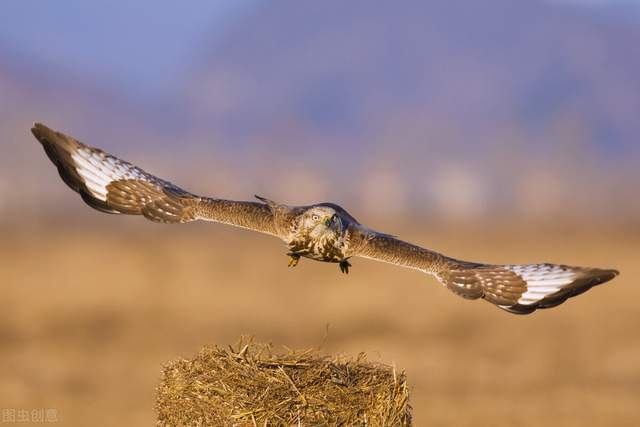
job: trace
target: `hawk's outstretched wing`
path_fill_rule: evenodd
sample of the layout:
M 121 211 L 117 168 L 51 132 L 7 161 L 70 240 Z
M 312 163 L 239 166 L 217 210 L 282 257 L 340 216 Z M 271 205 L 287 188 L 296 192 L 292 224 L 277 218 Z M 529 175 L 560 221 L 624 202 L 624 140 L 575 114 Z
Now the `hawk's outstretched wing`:
M 356 227 L 352 239 L 354 243 L 351 255 L 368 258 L 418 270 L 435 275 L 441 283 L 454 293 L 468 299 L 482 298 L 510 312 L 517 314 L 528 314 L 540 308 L 549 308 L 559 305 L 571 297 L 579 295 L 594 286 L 612 280 L 619 272 L 615 270 L 577 267 L 549 264 L 507 265 L 490 265 L 460 261 L 403 241 L 391 236 Z
M 66 184 L 81 195 L 82 199 L 93 208 L 108 213 L 141 215 L 153 221 L 168 223 L 182 223 L 200 219 L 219 222 L 274 235 L 278 234 L 273 210 L 268 204 L 255 202 L 234 201 L 200 197 L 183 190 L 167 181 L 160 179 L 125 161 L 119 159 L 99 149 L 87 146 L 68 136 L 50 129 L 42 124 L 36 123 L 32 129 L 32 133 L 42 144 L 48 156 L 57 167 L 60 175 Z

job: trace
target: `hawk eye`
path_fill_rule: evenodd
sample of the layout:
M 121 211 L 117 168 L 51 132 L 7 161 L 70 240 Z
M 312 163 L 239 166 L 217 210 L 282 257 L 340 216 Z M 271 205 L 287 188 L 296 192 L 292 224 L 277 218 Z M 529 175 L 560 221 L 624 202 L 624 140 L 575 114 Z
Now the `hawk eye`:
M 320 219 L 318 215 L 313 215 L 312 218 L 312 220 L 317 221 Z

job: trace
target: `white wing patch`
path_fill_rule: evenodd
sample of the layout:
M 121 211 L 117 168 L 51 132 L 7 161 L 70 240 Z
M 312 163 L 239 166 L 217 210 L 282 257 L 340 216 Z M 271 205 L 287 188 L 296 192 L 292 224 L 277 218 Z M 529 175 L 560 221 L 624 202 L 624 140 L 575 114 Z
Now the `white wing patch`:
M 82 178 L 91 195 L 102 201 L 106 201 L 108 192 L 107 187 L 111 182 L 126 179 L 136 179 L 149 181 L 143 171 L 136 167 L 128 163 L 102 152 L 85 148 L 80 148 L 71 155 L 76 171 Z
M 518 304 L 527 305 L 535 304 L 546 297 L 559 291 L 576 280 L 577 276 L 576 272 L 563 266 L 546 264 L 534 264 L 530 265 L 508 265 L 503 267 L 514 272 L 523 278 L 527 285 L 527 291 L 518 299 Z

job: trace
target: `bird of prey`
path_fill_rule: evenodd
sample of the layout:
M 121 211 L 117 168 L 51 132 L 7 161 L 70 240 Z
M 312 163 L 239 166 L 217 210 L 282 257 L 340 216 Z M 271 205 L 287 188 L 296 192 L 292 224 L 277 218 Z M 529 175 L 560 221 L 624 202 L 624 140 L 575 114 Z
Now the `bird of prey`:
M 452 292 L 466 299 L 483 299 L 511 313 L 528 314 L 538 309 L 553 307 L 615 277 L 619 272 L 611 269 L 589 268 L 550 264 L 498 265 L 461 261 L 398 239 L 392 235 L 376 232 L 363 225 L 344 209 L 334 203 L 321 203 L 305 206 L 292 206 L 279 203 L 257 196 L 258 201 L 236 201 L 197 196 L 150 174 L 140 168 L 36 122 L 31 132 L 43 146 L 46 153 L 57 168 L 62 180 L 90 206 L 105 213 L 141 215 L 152 221 L 163 223 L 184 223 L 197 220 L 213 221 L 257 231 L 278 237 L 288 246 L 289 266 L 296 266 L 301 257 L 338 264 L 341 272 L 348 273 L 351 257 L 363 257 L 417 270 L 433 275 Z

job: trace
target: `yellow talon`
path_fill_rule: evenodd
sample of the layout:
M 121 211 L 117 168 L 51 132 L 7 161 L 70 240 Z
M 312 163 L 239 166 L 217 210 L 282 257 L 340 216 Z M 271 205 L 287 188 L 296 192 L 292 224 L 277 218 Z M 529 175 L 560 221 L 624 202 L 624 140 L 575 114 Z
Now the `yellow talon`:
M 294 255 L 289 255 L 289 258 L 288 267 L 293 267 L 297 266 L 298 262 L 299 262 L 300 256 Z

